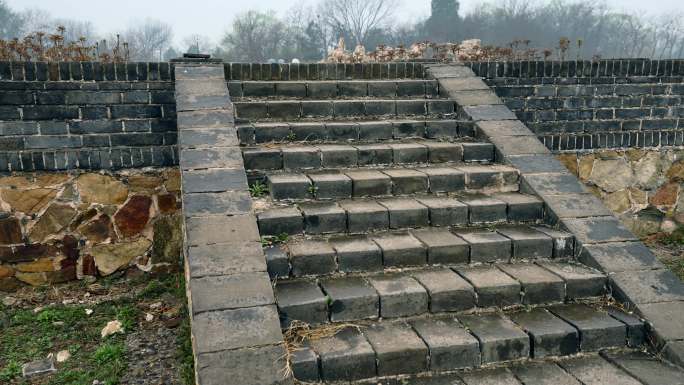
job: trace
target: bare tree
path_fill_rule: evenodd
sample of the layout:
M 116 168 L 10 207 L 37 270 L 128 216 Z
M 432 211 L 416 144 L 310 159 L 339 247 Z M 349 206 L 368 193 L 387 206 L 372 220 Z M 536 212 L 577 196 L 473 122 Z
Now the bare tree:
M 366 45 L 370 32 L 383 26 L 391 17 L 398 4 L 397 0 L 323 0 L 320 4 L 319 12 L 327 23 L 335 30 L 343 34 L 347 34 L 353 41 L 350 43 Z
M 122 35 L 124 40 L 129 44 L 130 56 L 132 60 L 146 61 L 149 60 L 160 60 L 163 53 L 171 44 L 173 34 L 172 27 L 168 24 L 158 20 L 150 19 L 146 19 L 144 22 L 135 24 L 129 27 Z
M 249 11 L 239 15 L 233 20 L 232 30 L 226 34 L 222 42 L 227 55 L 231 60 L 252 61 L 266 61 L 269 59 L 275 59 L 279 57 L 285 41 L 287 29 L 285 24 L 276 17 L 274 12 Z

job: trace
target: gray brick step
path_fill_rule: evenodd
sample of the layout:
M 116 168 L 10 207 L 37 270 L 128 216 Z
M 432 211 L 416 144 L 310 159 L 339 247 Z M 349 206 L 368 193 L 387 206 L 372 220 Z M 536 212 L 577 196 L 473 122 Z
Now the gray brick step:
M 575 270 L 566 265 L 558 265 L 553 262 L 571 259 L 573 250 L 567 248 L 567 244 L 574 244 L 574 239 L 569 233 L 560 233 L 552 237 L 527 225 L 508 225 L 495 228 L 469 229 L 430 228 L 415 230 L 384 232 L 364 235 L 297 237 L 288 240 L 285 245 L 267 246 L 265 250 L 270 277 L 282 279 L 309 276 L 330 276 L 344 274 L 378 272 L 391 269 L 432 266 L 463 266 L 473 264 L 528 261 L 536 261 L 553 274 L 563 278 L 564 289 L 585 297 L 595 296 L 596 288 L 583 285 L 588 270 L 579 265 Z M 552 275 L 536 276 L 539 269 L 530 270 L 511 270 L 509 274 L 518 276 L 531 284 L 535 284 L 535 280 L 547 278 Z M 528 291 L 525 299 L 534 301 L 535 296 L 545 294 L 534 291 Z M 557 287 L 558 294 L 563 288 Z
M 475 137 L 473 122 L 464 120 L 434 119 L 379 119 L 373 120 L 367 118 L 363 120 L 319 120 L 248 123 L 250 122 L 238 123 L 238 136 L 242 145 L 249 145 L 274 142 L 278 143 L 295 142 L 367 142 L 408 138 L 450 139 L 462 137 Z
M 274 200 L 287 200 L 291 201 L 308 200 L 344 199 L 364 197 L 382 197 L 461 192 L 485 192 L 518 191 L 519 174 L 517 169 L 502 165 L 474 165 L 445 165 L 425 167 L 397 166 L 389 168 L 376 168 L 338 169 L 329 171 L 281 172 L 270 172 L 266 174 L 265 180 L 270 196 Z
M 375 98 L 439 98 L 439 86 L 437 80 L 428 80 L 398 79 L 396 80 L 364 80 L 342 81 L 229 81 L 228 86 L 231 99 L 238 101 L 242 98 L 284 98 L 317 99 L 362 98 L 368 97 Z
M 629 379 L 630 376 L 596 356 L 593 349 L 584 349 L 582 329 L 555 313 L 566 311 L 582 311 L 598 335 L 610 335 L 616 338 L 615 343 L 601 339 L 597 344 L 606 343 L 602 348 L 625 347 L 627 325 L 596 305 L 558 305 L 536 308 L 529 312 L 484 313 L 468 315 L 444 315 L 437 317 L 422 317 L 400 320 L 380 320 L 358 322 L 336 334 L 321 332 L 324 336 L 306 345 L 293 359 L 294 378 L 309 382 L 359 381 L 353 384 L 396 384 L 400 383 L 423 384 L 469 384 L 518 383 L 512 373 L 505 369 L 469 370 L 493 364 L 502 364 L 522 360 L 567 356 L 580 352 L 585 353 L 580 360 L 592 359 L 591 369 L 599 370 L 610 379 Z M 558 379 L 559 383 L 578 384 L 571 374 L 584 378 L 590 378 L 591 374 L 570 359 L 559 361 L 562 368 L 552 360 L 535 360 L 511 367 L 516 376 L 528 383 L 541 379 Z M 428 372 L 432 373 L 428 378 L 422 375 Z M 405 375 L 418 375 L 414 379 Z
M 445 99 L 349 99 L 345 100 L 270 100 L 248 101 L 234 101 L 233 105 L 237 119 L 251 122 L 269 120 L 278 121 L 317 118 L 353 118 L 376 117 L 390 118 L 414 116 L 424 116 L 447 117 L 456 115 L 456 105 L 453 100 Z
M 259 229 L 262 236 L 293 235 L 304 233 L 308 235 L 319 234 L 352 233 L 352 234 L 412 228 L 463 226 L 539 221 L 543 218 L 543 202 L 536 197 L 513 192 L 495 194 L 490 196 L 466 194 L 449 196 L 423 196 L 375 199 L 371 198 L 362 198 L 332 202 L 303 202 L 288 206 L 276 206 L 257 213 Z M 524 239 L 530 235 L 513 228 L 506 230 L 499 230 L 510 237 Z M 528 255 L 530 251 L 522 246 L 513 249 L 513 256 Z M 542 234 L 544 238 L 552 239 L 548 235 Z
M 473 142 L 452 142 L 429 140 L 401 140 L 381 143 L 346 144 L 348 143 L 308 145 L 301 144 L 271 145 L 257 147 L 243 148 L 242 153 L 246 170 L 290 170 L 353 167 L 405 164 L 420 164 L 479 163 L 490 163 L 494 161 L 494 147 L 491 143 Z
M 567 285 L 563 276 L 556 274 L 539 262 L 525 262 L 500 263 L 480 265 L 455 265 L 451 267 L 437 267 L 405 268 L 400 272 L 384 271 L 331 276 L 317 280 L 307 278 L 278 280 L 274 287 L 283 327 L 288 327 L 291 322 L 297 320 L 312 324 L 353 321 L 366 319 L 410 317 L 430 313 L 435 314 L 461 312 L 492 308 L 505 309 L 513 307 L 558 304 L 606 295 L 607 277 L 598 271 L 571 262 L 553 262 L 558 268 L 565 269 L 582 270 L 581 283 L 586 290 L 577 290 L 573 285 Z M 556 314 L 581 329 L 586 321 L 580 313 L 563 310 Z M 517 322 L 525 326 L 536 327 L 537 318 L 531 319 L 527 316 L 533 313 L 524 313 Z M 312 267 L 317 260 L 298 254 L 292 262 L 296 264 L 309 263 Z M 585 344 L 587 349 L 597 345 L 588 340 Z M 542 322 L 539 327 L 555 327 Z M 404 258 L 418 258 L 413 254 Z M 593 333 L 588 328 L 585 333 Z

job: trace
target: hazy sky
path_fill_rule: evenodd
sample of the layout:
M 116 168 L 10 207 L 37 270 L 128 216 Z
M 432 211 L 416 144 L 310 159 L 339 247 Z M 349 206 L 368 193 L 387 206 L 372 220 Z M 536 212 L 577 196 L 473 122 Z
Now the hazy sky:
M 91 0 L 5 0 L 13 9 L 20 10 L 32 8 L 40 8 L 48 11 L 56 17 L 92 20 L 99 32 L 115 32 L 123 29 L 130 21 L 152 17 L 173 24 L 176 42 L 182 41 L 184 37 L 194 34 L 206 35 L 217 41 L 226 30 L 235 14 L 254 8 L 262 10 L 271 9 L 283 13 L 299 1 L 275 0 L 200 0 L 190 1 L 168 0 L 119 0 L 115 1 Z M 684 12 L 684 0 L 651 0 L 647 2 L 640 0 L 608 0 L 609 4 L 619 9 L 637 12 L 656 13 L 670 11 Z M 412 20 L 429 15 L 430 0 L 401 0 L 401 5 L 397 10 L 397 19 L 403 21 Z M 482 2 L 481 0 L 460 0 L 461 8 L 467 10 Z M 130 16 L 135 12 L 138 16 L 134 17 Z M 311 4 L 315 0 L 307 0 Z

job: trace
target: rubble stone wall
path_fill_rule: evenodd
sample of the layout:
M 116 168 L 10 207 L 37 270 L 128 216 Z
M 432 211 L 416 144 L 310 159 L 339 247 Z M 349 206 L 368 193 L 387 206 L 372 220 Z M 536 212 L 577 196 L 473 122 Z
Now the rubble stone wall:
M 93 280 L 97 277 L 107 276 L 130 267 L 148 272 L 163 272 L 176 268 L 181 257 L 182 240 L 180 202 L 180 174 L 177 168 L 122 170 L 113 173 L 80 171 L 22 173 L 0 176 L 0 291 L 12 291 L 24 284 L 40 285 L 80 279 Z
M 592 152 L 573 152 L 558 154 L 559 160 L 614 212 L 630 230 L 640 237 L 646 237 L 660 232 L 671 233 L 684 226 L 684 149 L 662 149 L 653 149 L 601 150 Z
M 684 91 L 684 60 L 653 61 L 641 59 L 593 61 L 538 61 L 469 63 L 473 70 L 487 82 L 504 102 L 543 142 L 550 149 L 556 151 L 620 148 L 641 148 L 684 145 L 684 107 L 681 102 Z

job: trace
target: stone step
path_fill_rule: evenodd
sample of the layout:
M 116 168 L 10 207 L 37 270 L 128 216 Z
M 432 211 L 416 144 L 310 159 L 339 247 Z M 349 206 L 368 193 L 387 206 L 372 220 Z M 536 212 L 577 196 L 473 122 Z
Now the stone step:
M 501 263 L 472 266 L 438 267 L 407 269 L 397 273 L 380 272 L 367 274 L 354 274 L 315 279 L 293 279 L 276 282 L 275 291 L 282 325 L 285 329 L 295 320 L 317 325 L 332 322 L 353 322 L 366 319 L 411 317 L 429 313 L 462 312 L 492 308 L 505 309 L 521 305 L 530 306 L 559 303 L 602 296 L 606 293 L 607 277 L 599 272 L 578 264 L 561 262 L 539 261 L 537 263 L 525 262 Z M 556 272 L 573 271 L 577 277 L 569 283 L 562 273 L 557 275 Z M 516 321 L 524 326 L 533 321 L 524 316 L 530 313 L 524 313 Z M 412 255 L 404 260 L 417 259 L 417 255 Z M 596 344 L 592 340 L 586 344 Z M 558 315 L 564 318 L 564 312 Z
M 292 366 L 295 378 L 307 382 L 359 381 L 354 384 L 463 384 L 462 380 L 469 384 L 518 384 L 516 376 L 527 384 L 548 383 L 535 381 L 556 379 L 561 384 L 580 384 L 550 358 L 532 363 L 526 360 L 547 357 L 553 358 L 583 353 L 583 358 L 596 357 L 595 352 L 599 349 L 625 348 L 628 334 L 627 325 L 596 305 L 571 304 L 539 307 L 527 312 L 486 313 L 466 315 L 445 315 L 438 317 L 420 317 L 411 319 L 370 321 L 346 326 L 336 333 L 325 326 L 314 328 L 313 332 L 323 336 L 304 345 L 293 358 Z M 526 362 L 512 367 L 515 376 L 506 370 L 498 369 L 494 372 L 465 371 L 456 376 L 455 370 L 479 368 L 509 362 Z M 630 378 L 607 364 L 603 370 L 612 373 L 611 379 Z M 558 363 L 572 373 L 575 369 L 564 359 Z M 602 336 L 591 345 L 587 345 L 587 337 Z M 417 375 L 415 380 L 411 377 L 390 378 L 390 376 Z M 441 372 L 451 372 L 442 377 Z M 576 321 L 582 317 L 582 324 Z
M 281 122 L 239 123 L 237 127 L 241 145 L 249 145 L 274 142 L 278 143 L 289 142 L 353 142 L 357 141 L 366 142 L 410 138 L 450 139 L 462 137 L 475 137 L 473 121 L 443 119 L 439 120 L 421 119 L 412 119 L 390 120 L 386 119 L 366 120 L 337 120 L 328 121 L 314 120 L 303 122 Z
M 273 206 L 257 214 L 259 230 L 262 236 L 294 235 L 304 233 L 308 235 L 323 234 L 348 233 L 353 234 L 412 228 L 484 225 L 511 222 L 534 222 L 542 219 L 544 211 L 543 203 L 539 198 L 529 195 L 512 192 L 494 194 L 490 196 L 478 194 L 464 194 L 457 196 L 424 196 L 374 199 L 370 198 L 338 201 L 334 202 L 302 202 L 287 206 Z
M 356 144 L 332 144 L 308 145 L 300 144 L 272 145 L 243 148 L 242 153 L 246 170 L 290 170 L 373 166 L 403 164 L 437 164 L 460 163 L 490 163 L 494 161 L 494 147 L 491 143 L 473 142 L 452 142 L 428 140 L 402 140 L 386 143 Z
M 265 177 L 265 182 L 272 200 L 343 199 L 365 197 L 401 196 L 414 194 L 466 192 L 518 191 L 519 174 L 516 168 L 495 164 L 493 165 L 460 165 L 456 166 L 444 165 L 437 167 L 408 167 L 342 169 L 300 172 L 268 172 Z
M 401 268 L 447 265 L 451 266 L 529 260 L 554 260 L 559 261 L 572 259 L 574 251 L 574 239 L 571 234 L 542 227 L 517 224 L 500 226 L 493 228 L 434 228 L 388 232 L 360 235 L 312 236 L 288 238 L 285 244 L 266 245 L 265 250 L 268 271 L 271 278 L 285 279 L 312 276 L 329 276 L 359 273 L 378 272 Z M 565 272 L 558 270 L 556 274 L 563 275 L 570 281 L 581 278 L 582 271 L 576 278 L 571 270 Z M 554 269 L 553 264 L 546 269 Z
M 347 100 L 272 100 L 250 101 L 234 101 L 233 105 L 237 119 L 251 122 L 268 120 L 275 121 L 317 118 L 344 119 L 374 117 L 392 118 L 416 116 L 423 116 L 444 117 L 455 116 L 457 106 L 453 100 L 445 99 L 349 99 Z
M 363 80 L 341 81 L 229 81 L 228 88 L 232 100 L 238 101 L 242 98 L 273 98 L 323 99 L 358 98 L 439 98 L 439 86 L 437 80 L 428 80 L 398 79 L 396 80 Z

